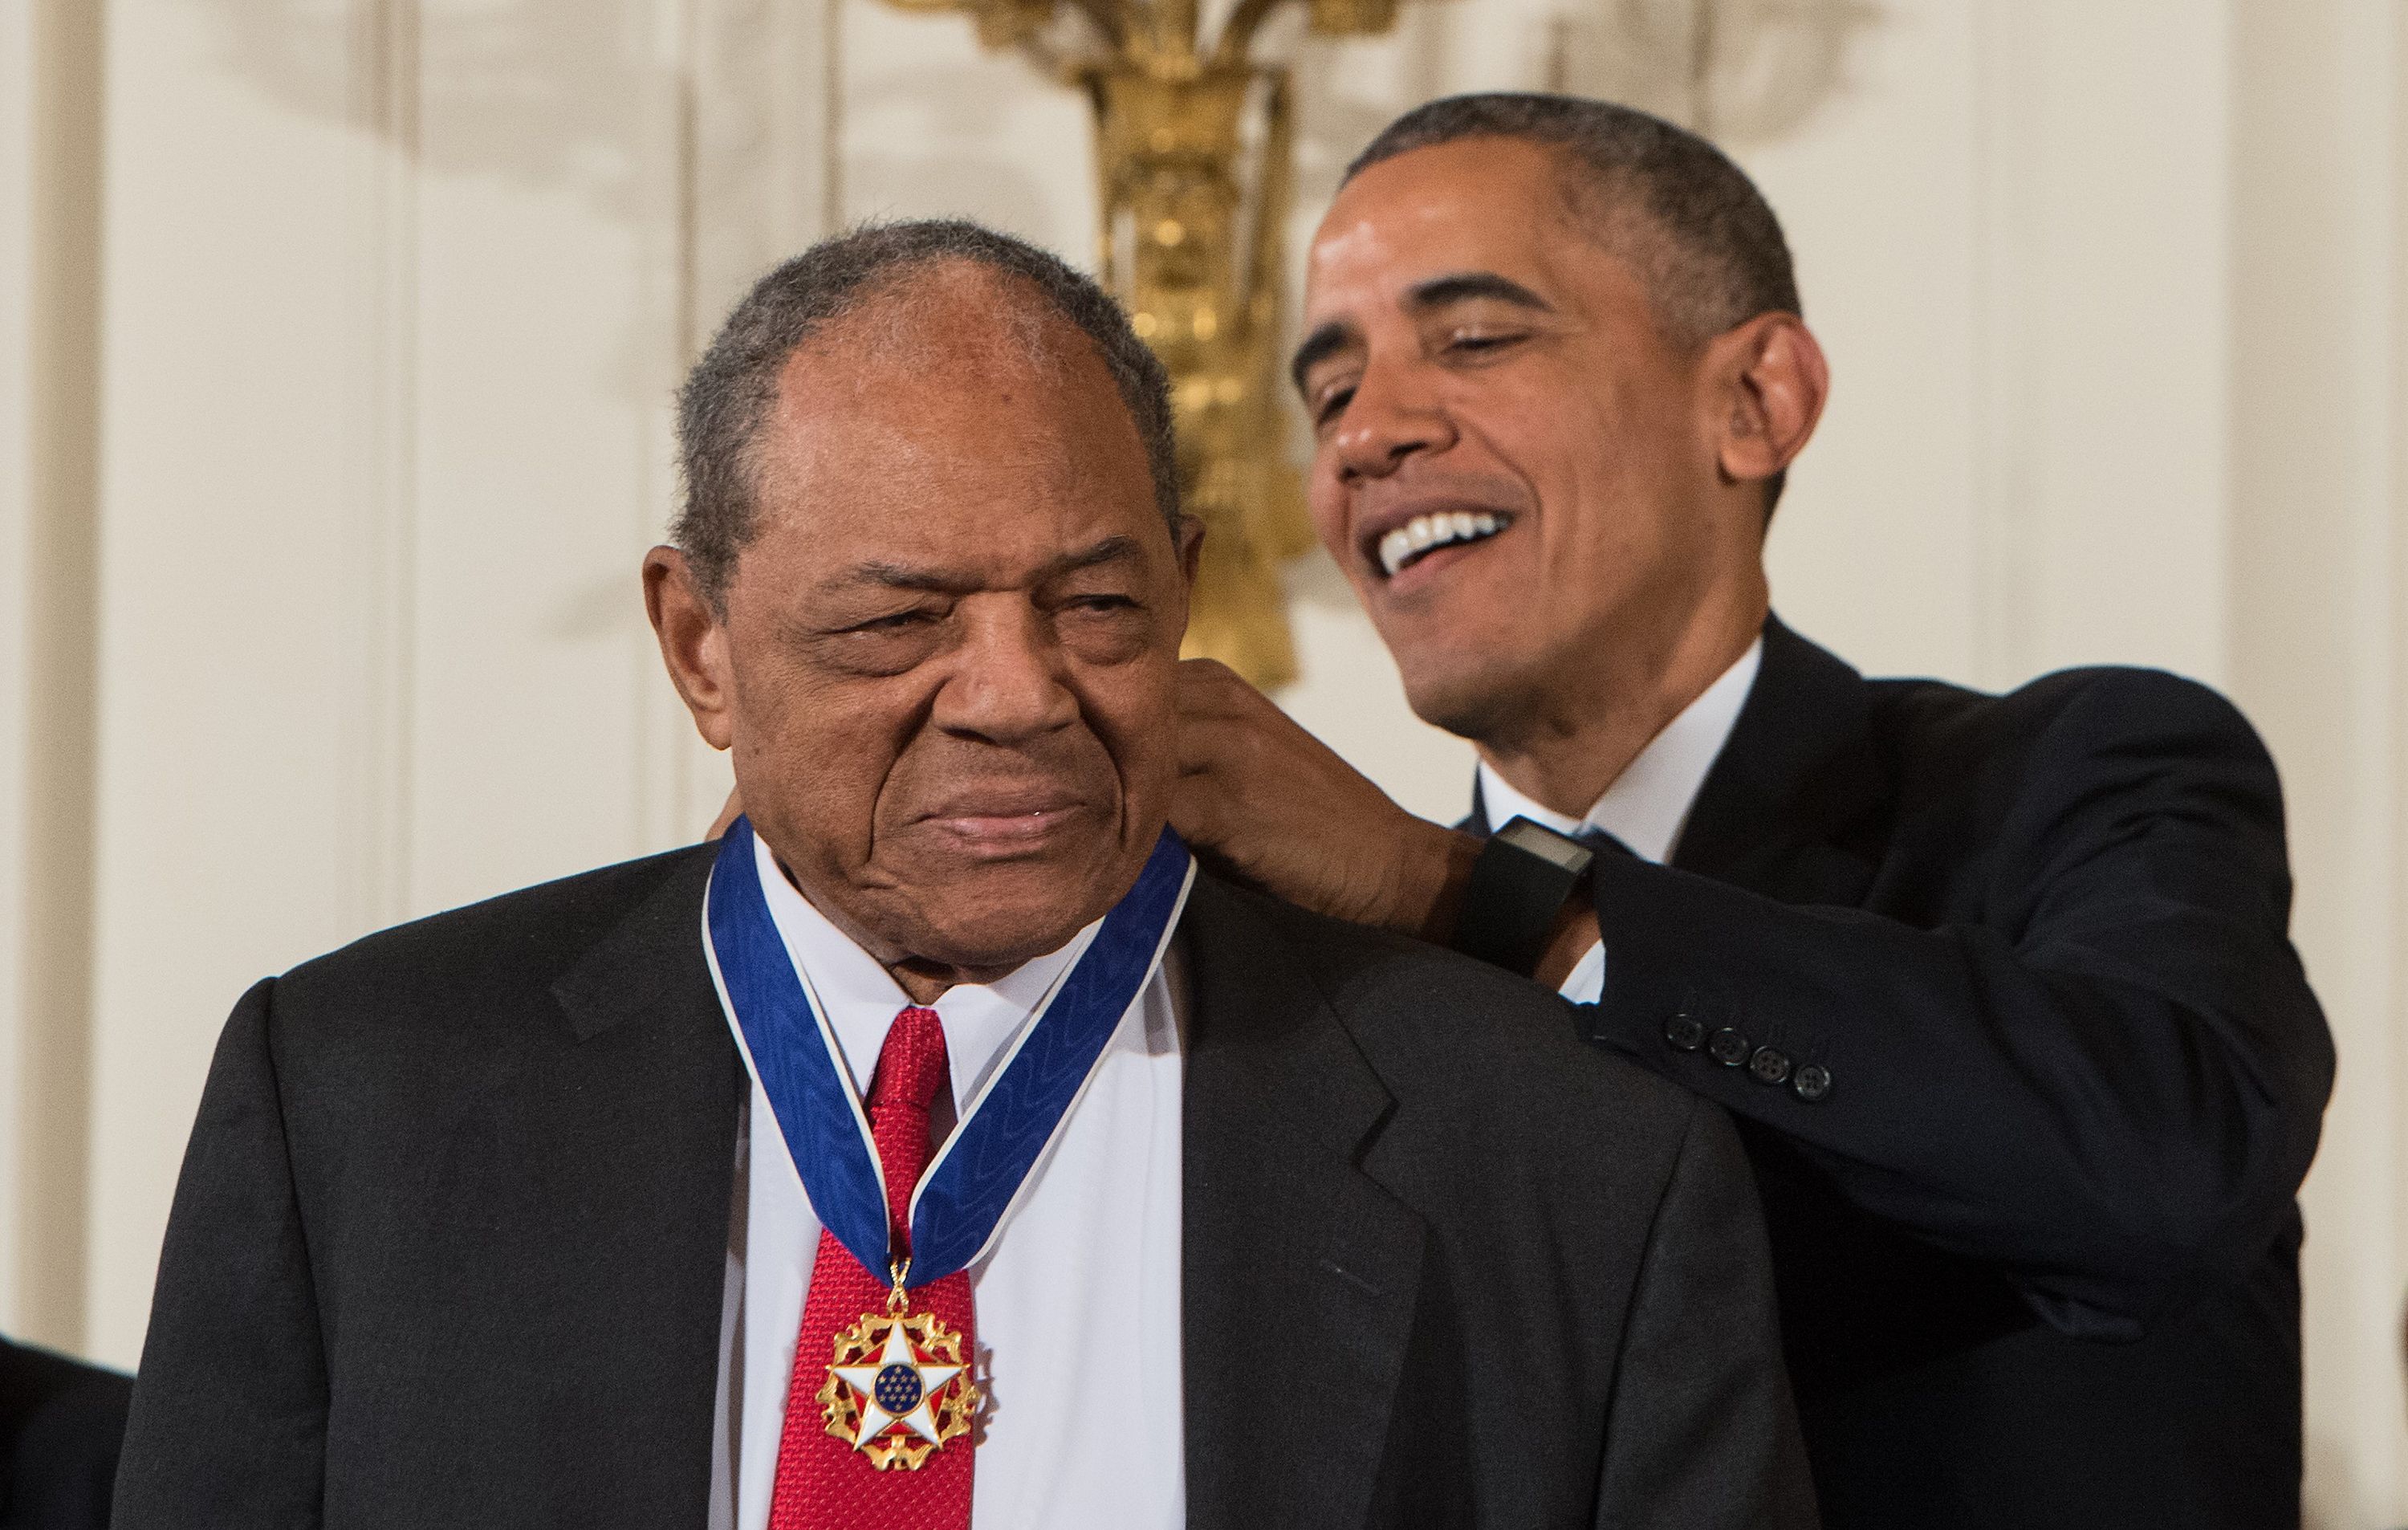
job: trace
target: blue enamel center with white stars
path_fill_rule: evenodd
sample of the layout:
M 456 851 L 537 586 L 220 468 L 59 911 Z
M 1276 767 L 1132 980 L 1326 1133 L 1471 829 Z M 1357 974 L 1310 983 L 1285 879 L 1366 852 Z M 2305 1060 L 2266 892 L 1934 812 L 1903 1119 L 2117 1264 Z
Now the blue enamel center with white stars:
M 911 1346 L 899 1321 L 889 1327 L 882 1351 L 871 1365 L 830 1366 L 832 1373 L 859 1396 L 860 1418 L 853 1442 L 856 1449 L 865 1448 L 896 1426 L 906 1428 L 932 1445 L 939 1442 L 939 1428 L 931 1408 L 931 1398 L 963 1371 L 963 1366 L 923 1364 Z

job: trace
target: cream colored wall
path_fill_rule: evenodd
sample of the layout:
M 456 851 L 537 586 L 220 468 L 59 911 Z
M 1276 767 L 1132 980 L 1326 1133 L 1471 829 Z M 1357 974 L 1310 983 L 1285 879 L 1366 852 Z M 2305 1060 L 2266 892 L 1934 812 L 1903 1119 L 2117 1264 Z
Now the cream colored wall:
M 0 972 L 19 973 L 24 963 L 26 793 L 23 776 L 27 750 L 25 674 L 28 644 L 23 613 L 30 565 L 26 555 L 33 488 L 30 465 L 31 286 L 27 274 L 32 221 L 33 38 L 29 8 L 0 9 L 0 605 L 13 619 L 0 625 Z M 0 1008 L 0 1223 L 15 1243 L 23 1237 L 27 1189 L 24 1004 L 14 996 Z M 0 1258 L 0 1310 L 18 1315 L 29 1308 L 22 1257 Z
M 1094 211 L 1082 106 L 1015 60 L 982 54 L 965 22 L 846 0 L 0 0 L 0 1044 L 15 1061 L 0 1082 L 0 1324 L 131 1364 L 181 1142 L 222 1012 L 248 981 L 384 922 L 690 836 L 725 780 L 678 716 L 641 629 L 633 567 L 670 508 L 666 412 L 681 362 L 753 271 L 835 222 L 882 213 L 968 212 L 1082 256 Z M 1715 131 L 1759 178 L 1787 222 L 1838 392 L 1778 519 L 1770 557 L 1784 613 L 1868 668 L 2001 685 L 2070 662 L 2160 663 L 2229 687 L 2263 725 L 2289 779 L 2301 891 L 2297 930 L 2344 1048 L 2343 1081 L 2307 1199 L 2311 1496 L 2318 1524 L 2374 1528 L 2408 1521 L 2400 1320 L 2408 1285 L 2401 794 L 2408 782 L 2408 580 L 2399 478 L 2403 37 L 2390 0 L 1818 0 L 1721 5 L 1702 77 L 1686 0 L 1464 0 L 1414 7 L 1388 40 L 1296 44 L 1301 87 L 1297 244 L 1348 155 L 1403 104 L 1449 90 L 1555 82 L 1633 98 Z M 1304 677 L 1282 700 L 1417 811 L 1460 810 L 1469 753 L 1406 713 L 1391 666 L 1326 561 L 1290 573 Z
M 0 1155 L 9 1163 L 0 1273 L 8 1320 L 36 1334 L 72 1339 L 84 1328 L 93 1025 L 89 987 L 95 774 L 93 704 L 98 468 L 97 366 L 99 193 L 98 16 L 89 7 L 45 0 L 0 7 L 0 916 L 6 919 L 0 1004 Z
M 2408 1007 L 2408 523 L 2402 523 L 2403 279 L 2408 279 L 2408 226 L 2402 223 L 2408 30 L 2401 7 L 2377 0 L 2243 9 L 2234 31 L 2232 281 L 2229 676 L 2233 691 L 2265 732 L 2285 772 L 2297 880 L 2296 934 L 2332 1022 L 2343 1063 L 2321 1152 L 2305 1192 L 2310 1483 L 2337 1525 L 2408 1521 L 2408 1452 L 2401 1440 L 2402 1294 L 2408 1277 L 2408 1052 L 2401 1030 Z

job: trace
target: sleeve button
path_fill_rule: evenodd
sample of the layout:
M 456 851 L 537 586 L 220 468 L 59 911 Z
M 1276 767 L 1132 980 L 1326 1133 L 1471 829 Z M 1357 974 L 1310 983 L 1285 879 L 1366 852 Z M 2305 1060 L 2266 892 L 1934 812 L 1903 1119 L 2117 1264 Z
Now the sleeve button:
M 1784 1053 L 1768 1045 L 1756 1050 L 1748 1064 L 1750 1074 L 1761 1083 L 1777 1086 L 1788 1080 L 1792 1071 L 1792 1061 Z
M 1725 1027 L 1714 1032 L 1707 1046 L 1708 1052 L 1716 1062 L 1727 1067 L 1737 1067 L 1745 1063 L 1750 1055 L 1751 1048 L 1748 1039 L 1735 1028 Z
M 1668 1044 L 1676 1051 L 1693 1052 L 1700 1049 L 1705 1039 L 1705 1029 L 1703 1023 L 1684 1009 L 1675 1012 L 1665 1022 L 1664 1037 Z
M 1830 1094 L 1833 1084 L 1832 1076 L 1827 1068 L 1814 1063 L 1797 1067 L 1791 1082 L 1792 1090 L 1801 1101 L 1811 1104 L 1820 1102 Z

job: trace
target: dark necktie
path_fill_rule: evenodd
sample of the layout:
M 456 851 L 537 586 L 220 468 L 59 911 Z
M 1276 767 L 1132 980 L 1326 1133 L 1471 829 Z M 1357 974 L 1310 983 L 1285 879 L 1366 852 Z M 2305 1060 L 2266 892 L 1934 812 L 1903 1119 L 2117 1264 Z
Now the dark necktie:
M 1572 836 L 1599 855 L 1615 855 L 1636 858 L 1635 852 L 1621 839 L 1605 829 L 1592 825 L 1584 825 Z

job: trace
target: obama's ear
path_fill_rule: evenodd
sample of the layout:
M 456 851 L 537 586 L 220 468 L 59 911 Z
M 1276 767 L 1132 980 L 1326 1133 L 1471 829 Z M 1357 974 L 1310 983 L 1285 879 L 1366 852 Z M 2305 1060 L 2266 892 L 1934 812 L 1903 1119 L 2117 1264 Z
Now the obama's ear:
M 704 740 L 718 751 L 730 748 L 733 732 L 732 684 L 725 623 L 683 551 L 671 546 L 656 546 L 648 552 L 641 565 L 645 605 L 669 675 Z
M 1810 440 L 1829 394 L 1829 367 L 1818 344 L 1799 315 L 1768 311 L 1712 340 L 1706 363 L 1719 422 L 1718 459 L 1722 473 L 1732 481 L 1763 481 L 1784 470 Z

